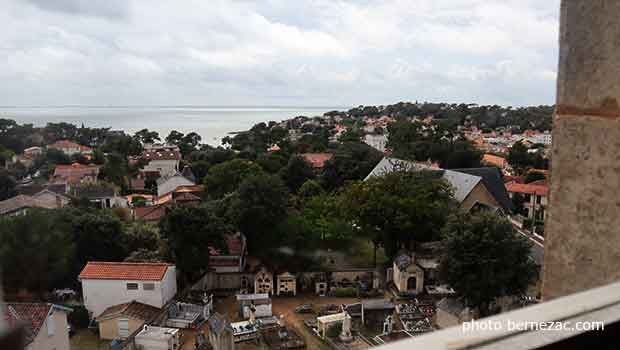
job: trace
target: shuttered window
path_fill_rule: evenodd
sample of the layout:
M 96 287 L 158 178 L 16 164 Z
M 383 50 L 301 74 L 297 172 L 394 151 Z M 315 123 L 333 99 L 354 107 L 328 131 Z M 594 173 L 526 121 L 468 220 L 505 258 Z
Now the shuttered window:
M 129 328 L 128 319 L 118 319 L 118 334 L 119 338 L 127 338 L 129 335 Z

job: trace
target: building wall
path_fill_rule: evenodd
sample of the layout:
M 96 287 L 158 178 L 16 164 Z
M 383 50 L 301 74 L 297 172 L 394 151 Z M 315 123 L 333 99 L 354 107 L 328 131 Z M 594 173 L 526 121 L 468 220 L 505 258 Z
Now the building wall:
M 620 173 L 618 166 L 618 156 L 620 148 L 620 62 L 617 57 L 620 50 L 620 22 L 617 15 L 620 11 L 620 1 L 571 0 L 562 2 L 560 21 L 560 55 L 558 75 L 556 111 L 553 122 L 553 136 L 550 197 L 551 202 L 546 223 L 542 295 L 546 300 L 607 284 L 620 279 L 620 199 L 618 192 Z
M 108 280 L 86 279 L 82 280 L 82 286 L 85 306 L 92 314 L 95 317 L 101 314 L 107 307 L 129 302 L 133 300 L 157 307 L 161 307 L 176 294 L 176 276 L 174 268 L 169 268 L 162 281 L 146 281 L 124 280 Z M 126 283 L 138 283 L 138 290 L 127 290 Z M 154 290 L 144 290 L 143 283 L 153 283 L 155 286 Z
M 177 170 L 178 170 L 178 166 L 179 162 L 178 160 L 151 160 L 143 169 L 143 171 L 158 171 L 162 177 L 163 176 L 170 174 Z
M 44 322 L 33 342 L 27 347 L 27 350 L 70 350 L 69 337 L 67 327 L 67 313 L 59 310 L 54 310 L 51 317 L 54 323 L 54 335 L 48 335 L 48 327 L 47 322 Z
M 469 211 L 476 202 L 485 204 L 496 207 L 501 207 L 501 206 L 490 193 L 486 188 L 482 182 L 479 182 L 464 200 L 461 204 L 461 209 Z
M 114 318 L 105 320 L 99 322 L 99 338 L 107 340 L 119 339 L 118 328 L 118 319 L 128 319 L 129 334 L 131 334 L 138 329 L 141 328 L 144 323 L 144 321 L 126 317 L 127 316 L 119 316 Z
M 399 292 L 406 293 L 414 292 L 416 293 L 420 293 L 423 291 L 424 283 L 424 273 L 423 269 L 418 266 L 412 263 L 405 271 L 401 271 L 395 263 L 393 265 L 393 282 L 397 288 Z M 415 290 L 408 290 L 408 279 L 415 276 L 416 280 L 416 286 Z

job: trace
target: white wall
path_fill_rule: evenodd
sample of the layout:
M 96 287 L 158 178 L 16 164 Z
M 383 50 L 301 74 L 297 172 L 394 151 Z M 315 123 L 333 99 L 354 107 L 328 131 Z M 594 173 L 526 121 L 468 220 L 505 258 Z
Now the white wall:
M 68 325 L 67 318 L 67 314 L 65 311 L 57 310 L 52 311 L 51 319 L 54 324 L 53 329 L 54 330 L 53 335 L 49 335 L 47 321 L 43 323 L 36 337 L 31 344 L 30 343 L 26 350 L 70 350 L 70 346 L 67 325 Z
M 82 279 L 82 286 L 85 306 L 92 314 L 95 317 L 99 315 L 108 307 L 128 302 L 134 300 L 157 307 L 161 307 L 176 294 L 177 289 L 175 267 L 169 267 L 162 281 L 111 280 L 93 279 Z M 127 290 L 126 283 L 138 283 L 138 290 Z M 143 283 L 153 283 L 155 286 L 154 290 L 144 290 Z
M 174 171 L 178 170 L 178 166 L 179 162 L 178 160 L 152 160 L 142 169 L 145 171 L 159 171 L 161 176 L 164 176 L 174 172 Z

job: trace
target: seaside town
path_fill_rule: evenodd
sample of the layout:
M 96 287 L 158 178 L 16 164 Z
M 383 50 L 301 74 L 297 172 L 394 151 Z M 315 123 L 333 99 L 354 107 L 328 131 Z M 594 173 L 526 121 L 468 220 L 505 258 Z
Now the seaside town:
M 174 131 L 165 136 L 144 128 L 132 135 L 119 130 L 55 123 L 40 127 L 0 118 L 0 261 L 5 303 L 4 318 L 14 324 L 26 324 L 27 350 L 67 350 L 122 349 L 132 350 L 333 349 L 367 349 L 538 303 L 541 295 L 540 268 L 542 264 L 549 191 L 552 105 L 520 108 L 466 104 L 403 102 L 385 106 L 367 106 L 256 124 L 251 129 L 226 136 L 218 148 L 203 144 L 199 134 Z

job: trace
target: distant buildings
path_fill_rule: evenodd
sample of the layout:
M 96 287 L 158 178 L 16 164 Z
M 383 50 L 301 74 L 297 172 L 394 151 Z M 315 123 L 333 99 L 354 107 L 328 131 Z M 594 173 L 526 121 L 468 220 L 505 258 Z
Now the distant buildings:
M 80 145 L 76 143 L 69 140 L 59 140 L 47 146 L 47 149 L 54 149 L 62 152 L 68 156 L 71 156 L 76 154 L 87 155 L 92 155 L 93 151 L 91 147 Z
M 149 163 L 141 170 L 144 174 L 154 173 L 158 176 L 167 176 L 174 173 L 179 170 L 179 164 L 182 156 L 178 147 L 173 145 L 146 145 L 141 157 Z
M 56 209 L 61 208 L 68 204 L 71 200 L 69 198 L 63 195 L 52 192 L 48 190 L 44 190 L 32 196 L 24 195 L 19 195 L 0 202 L 0 216 L 14 216 L 25 215 L 29 209 L 34 208 Z
M 81 282 L 85 308 L 96 318 L 111 306 L 136 301 L 160 308 L 175 295 L 177 291 L 175 266 L 167 263 L 141 263 L 119 262 L 88 262 L 78 277 Z
M 69 165 L 56 165 L 53 176 L 50 182 L 54 184 L 61 184 L 66 187 L 66 191 L 79 184 L 88 182 L 89 183 L 96 183 L 100 171 L 100 167 L 95 165 L 85 165 L 78 163 L 74 163 Z

